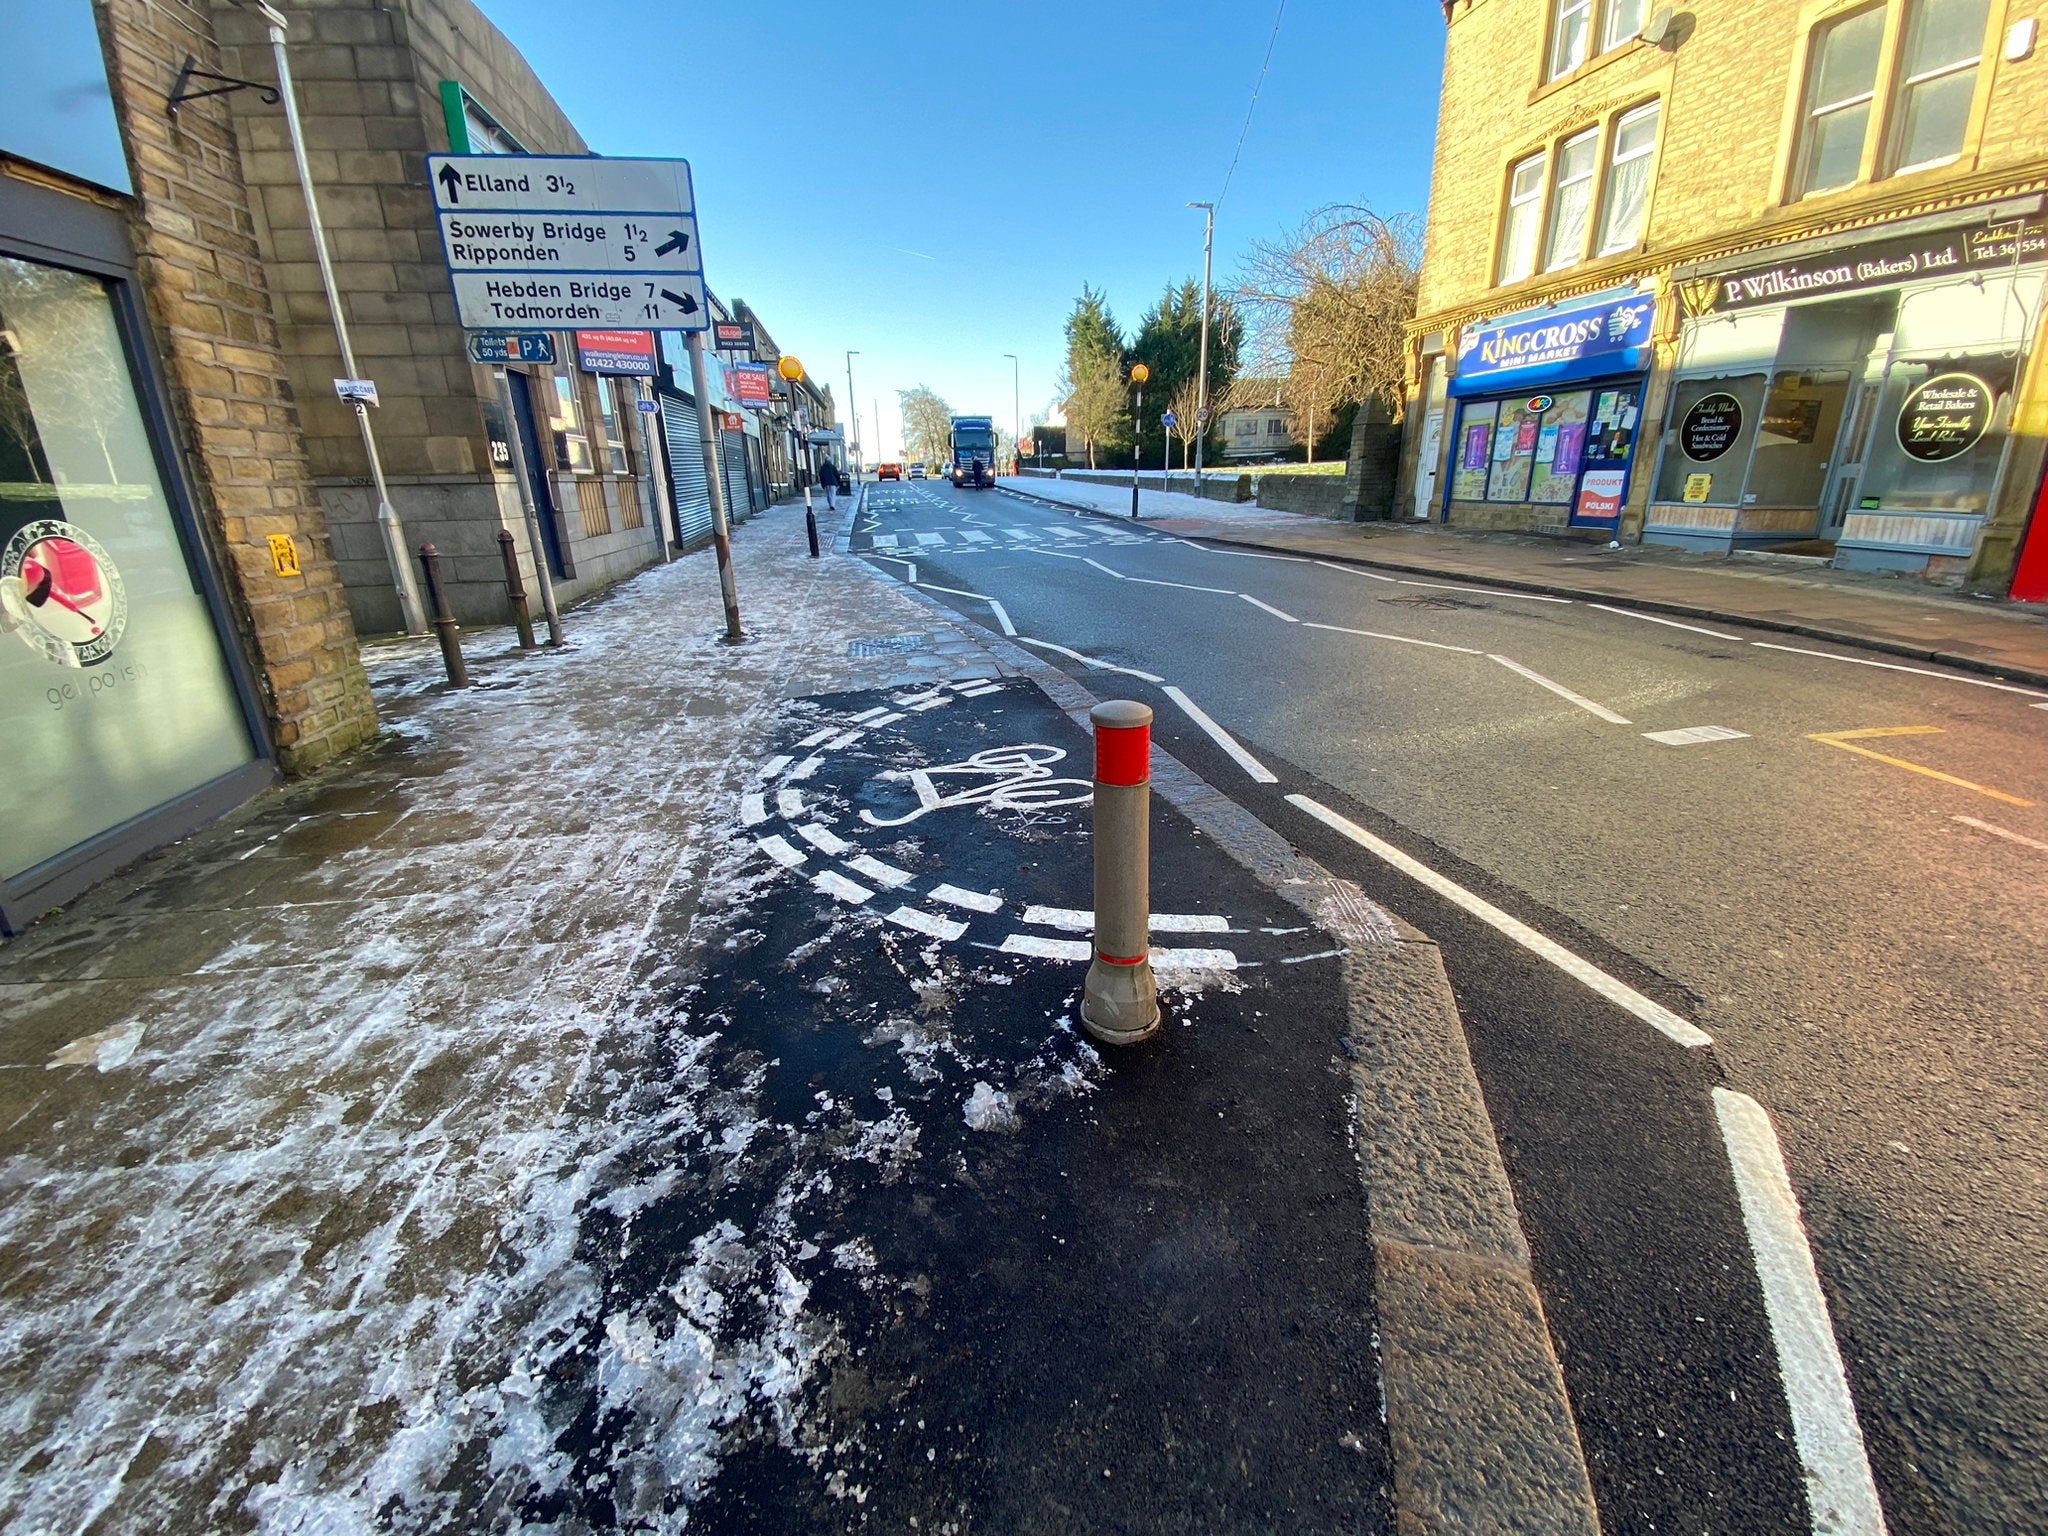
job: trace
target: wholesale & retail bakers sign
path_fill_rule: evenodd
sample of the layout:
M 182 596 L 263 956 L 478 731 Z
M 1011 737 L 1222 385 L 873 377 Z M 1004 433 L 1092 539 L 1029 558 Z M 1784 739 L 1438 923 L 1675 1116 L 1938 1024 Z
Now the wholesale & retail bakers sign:
M 1701 290 L 1703 313 L 1720 313 L 1894 285 L 1955 272 L 1970 272 L 2048 259 L 2048 223 L 2038 216 L 2003 223 L 1867 241 L 1795 260 L 1786 260 L 1719 275 Z
M 1519 387 L 1523 384 L 1635 370 L 1639 365 L 1639 349 L 1648 344 L 1653 329 L 1655 302 L 1651 296 L 1634 293 L 1490 326 L 1467 328 L 1461 339 L 1456 376 L 1458 392 L 1469 393 L 1481 386 Z

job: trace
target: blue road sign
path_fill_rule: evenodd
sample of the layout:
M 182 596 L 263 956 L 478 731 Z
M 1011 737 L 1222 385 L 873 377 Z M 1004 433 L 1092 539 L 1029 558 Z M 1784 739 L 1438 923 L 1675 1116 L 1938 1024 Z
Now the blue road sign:
M 481 364 L 532 363 L 553 364 L 557 359 L 552 335 L 544 332 L 470 332 L 467 336 L 468 353 L 472 361 Z
M 1161 416 L 1162 426 L 1169 430 L 1177 426 L 1177 418 L 1174 412 L 1168 411 Z

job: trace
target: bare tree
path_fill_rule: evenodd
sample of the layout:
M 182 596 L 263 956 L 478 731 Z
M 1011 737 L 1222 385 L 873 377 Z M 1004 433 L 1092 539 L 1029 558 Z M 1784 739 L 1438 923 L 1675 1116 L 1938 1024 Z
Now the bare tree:
M 1071 449 L 1073 436 L 1077 434 L 1085 445 L 1090 468 L 1095 468 L 1097 446 L 1116 442 L 1127 417 L 1126 391 L 1119 362 L 1106 353 L 1093 350 L 1080 351 L 1069 364 L 1064 405 Z
M 1169 403 L 1169 408 L 1176 418 L 1172 433 L 1182 447 L 1183 469 L 1188 466 L 1193 444 L 1202 431 L 1198 418 L 1200 403 L 1200 379 L 1191 375 L 1180 383 Z
M 1342 407 L 1379 398 L 1398 421 L 1403 405 L 1405 326 L 1415 312 L 1422 239 L 1421 221 L 1410 213 L 1384 218 L 1363 205 L 1337 204 L 1314 211 L 1294 231 L 1276 240 L 1254 242 L 1241 267 L 1233 298 L 1251 322 L 1248 374 L 1286 379 L 1288 402 L 1295 414 L 1297 437 L 1310 430 L 1310 422 L 1325 428 Z
M 905 453 L 933 468 L 949 462 L 951 451 L 951 408 L 944 400 L 928 387 L 921 385 L 909 390 L 899 391 Z

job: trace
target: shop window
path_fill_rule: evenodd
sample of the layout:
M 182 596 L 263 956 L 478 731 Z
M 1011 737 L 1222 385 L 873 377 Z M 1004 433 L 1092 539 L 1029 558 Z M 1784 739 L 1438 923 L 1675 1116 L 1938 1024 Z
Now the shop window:
M 1519 281 L 1533 274 L 1539 229 L 1541 200 L 1547 156 L 1540 152 L 1517 163 L 1510 172 L 1507 214 L 1501 243 L 1498 282 L 1504 284 Z
M 1597 168 L 1599 130 L 1592 129 L 1573 137 L 1559 146 L 1556 176 L 1550 204 L 1549 234 L 1545 252 L 1545 271 L 1552 271 L 1575 264 L 1584 255 Z
M 108 287 L 97 279 L 52 266 L 0 256 L 0 713 L 7 719 L 6 772 L 0 776 L 0 876 L 14 877 L 92 838 L 243 767 L 256 755 L 209 608 L 184 550 L 135 389 L 134 378 Z
M 1572 503 L 1585 454 L 1587 425 L 1592 397 L 1591 390 L 1558 395 L 1538 420 L 1527 499 L 1533 503 L 1559 505 Z
M 1593 0 L 1556 0 L 1550 51 L 1548 77 L 1553 79 L 1569 73 L 1584 63 L 1592 24 Z
M 582 410 L 577 400 L 574 379 L 568 373 L 553 374 L 554 402 L 550 423 L 558 471 L 577 474 L 594 473 L 589 441 L 582 427 Z
M 1459 418 L 1459 436 L 1454 444 L 1451 495 L 1453 500 L 1478 501 L 1485 499 L 1495 429 L 1500 402 L 1472 402 L 1464 406 Z
M 1885 378 L 1860 491 L 1861 506 L 1892 511 L 1984 514 L 1997 478 L 2010 425 L 2018 359 L 2004 350 L 1937 358 L 1895 358 Z
M 1679 379 L 1674 385 L 1655 490 L 1655 500 L 1722 506 L 1738 506 L 1769 380 L 1764 372 Z
M 616 476 L 626 476 L 631 472 L 624 434 L 624 420 L 633 407 L 621 399 L 621 379 L 600 375 L 595 381 L 600 424 L 609 471 Z
M 1625 114 L 1616 125 L 1607 181 L 1599 253 L 1606 256 L 1630 249 L 1640 241 L 1650 194 L 1652 169 L 1659 123 L 1659 104 L 1653 103 Z
M 1799 189 L 1804 195 L 1847 186 L 1857 180 L 1863 146 L 1871 117 L 1886 16 L 1883 8 L 1874 8 L 1834 21 L 1816 36 L 1809 63 Z
M 1853 379 L 1848 367 L 1817 366 L 1775 371 L 1760 406 L 1753 451 L 1742 498 L 1742 504 L 1767 509 L 1814 509 L 1820 504 L 1841 423 L 1842 411 Z
M 1920 0 L 1908 10 L 1901 46 L 1898 93 L 1893 112 L 1894 142 L 1888 161 L 1896 174 L 1950 162 L 1961 154 L 1976 85 L 1990 0 Z

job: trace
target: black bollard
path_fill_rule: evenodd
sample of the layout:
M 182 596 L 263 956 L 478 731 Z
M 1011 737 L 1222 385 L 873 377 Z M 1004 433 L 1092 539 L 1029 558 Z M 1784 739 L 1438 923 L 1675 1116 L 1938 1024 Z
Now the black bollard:
M 807 532 L 810 558 L 820 558 L 820 550 L 817 526 L 814 513 L 811 490 L 807 485 L 804 490 Z
M 536 640 L 528 608 L 527 599 L 519 571 L 514 539 L 510 531 L 502 530 L 497 535 L 504 567 L 506 587 L 518 636 L 519 649 L 526 650 L 536 649 Z
M 450 608 L 440 579 L 439 556 L 434 544 L 427 542 L 420 545 L 419 556 L 427 589 L 428 603 L 434 615 L 432 622 L 437 631 L 450 686 L 461 688 L 471 685 L 459 641 L 459 628 Z

